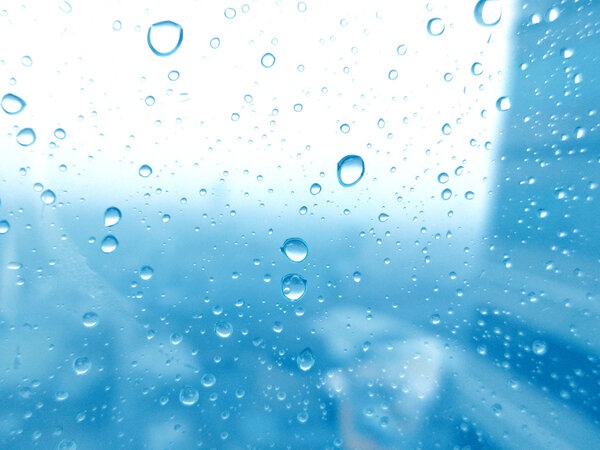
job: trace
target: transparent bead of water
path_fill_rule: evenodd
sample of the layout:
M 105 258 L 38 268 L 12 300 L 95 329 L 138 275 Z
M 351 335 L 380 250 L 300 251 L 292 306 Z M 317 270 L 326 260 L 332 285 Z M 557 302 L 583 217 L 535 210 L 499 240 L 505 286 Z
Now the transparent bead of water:
M 75 441 L 71 439 L 67 438 L 65 438 L 60 441 L 57 447 L 57 450 L 77 450 L 77 445 Z
M 337 177 L 340 184 L 344 187 L 349 187 L 354 185 L 360 181 L 364 174 L 365 168 L 363 159 L 357 155 L 347 155 L 338 162 L 337 167 Z
M 388 220 L 390 216 L 389 215 L 385 213 L 380 213 L 378 217 L 379 222 L 384 222 Z
M 442 184 L 445 184 L 447 181 L 448 183 L 449 178 L 448 174 L 445 172 L 443 172 L 438 175 L 438 182 Z
M 0 221 L 0 234 L 7 234 L 10 229 L 10 225 L 8 221 L 4 220 Z
M 547 347 L 545 342 L 540 340 L 535 340 L 532 345 L 532 349 L 535 354 L 539 356 L 541 356 L 545 354 L 547 350 Z
M 118 208 L 114 207 L 110 207 L 108 208 L 107 208 L 104 214 L 104 224 L 106 227 L 110 227 L 115 225 L 118 224 L 121 219 L 122 215 L 120 210 Z
M 47 205 L 50 205 L 54 203 L 56 199 L 56 196 L 52 190 L 48 189 L 46 189 L 41 193 L 40 197 L 43 203 Z
M 281 250 L 290 260 L 297 263 L 303 261 L 307 257 L 308 251 L 308 247 L 305 241 L 299 238 L 289 238 L 282 244 Z
M 233 327 L 231 323 L 227 322 L 217 322 L 215 325 L 215 332 L 218 336 L 222 338 L 226 338 L 230 337 L 233 332 Z
M 441 196 L 443 200 L 447 200 L 451 198 L 452 194 L 452 191 L 449 189 L 444 189 L 442 192 Z
M 96 313 L 92 312 L 86 312 L 82 317 L 82 321 L 83 325 L 87 328 L 90 328 L 96 326 L 98 322 L 98 316 Z
M 140 176 L 145 177 L 143 178 L 149 177 L 152 173 L 152 168 L 148 165 L 145 164 L 140 167 L 138 172 Z
M 62 139 L 61 140 L 65 139 L 66 135 L 66 134 L 65 130 L 61 128 L 57 128 L 54 132 L 54 136 L 58 139 Z
M 496 25 L 500 22 L 502 15 L 502 9 L 500 0 L 479 0 L 475 6 L 474 11 L 474 16 L 477 23 L 482 26 L 487 27 L 492 27 Z
M 9 93 L 4 95 L 0 103 L 0 105 L 4 111 L 4 112 L 8 114 L 13 115 L 20 113 L 26 106 L 26 102 L 22 99 L 14 94 Z
M 267 53 L 262 56 L 261 61 L 262 66 L 266 68 L 269 68 L 273 66 L 275 62 L 275 57 L 272 53 Z
M 177 51 L 181 44 L 183 39 L 183 28 L 178 24 L 171 21 L 164 21 L 153 24 L 149 27 L 147 35 L 147 42 L 152 52 L 158 56 L 165 57 L 170 55 Z
M 143 266 L 140 270 L 140 277 L 141 279 L 146 281 L 151 279 L 153 275 L 154 271 L 152 267 L 148 266 Z
M 439 18 L 433 18 L 428 21 L 427 26 L 427 32 L 432 36 L 439 36 L 443 33 L 445 29 L 445 25 L 443 21 Z
M 220 44 L 220 39 L 217 37 L 215 37 L 211 39 L 210 44 L 211 48 L 215 49 L 219 48 Z
M 353 273 L 353 280 L 357 283 L 359 283 L 361 280 L 362 276 L 360 272 L 358 271 L 357 271 Z
M 306 289 L 306 281 L 303 277 L 298 274 L 288 274 L 282 277 L 281 284 L 281 289 L 282 293 L 288 300 L 292 301 L 296 301 L 302 298 L 305 293 Z
M 496 107 L 499 111 L 503 112 L 508 111 L 511 107 L 511 102 L 509 98 L 505 96 L 501 96 L 496 102 Z
M 306 348 L 300 352 L 296 358 L 296 362 L 300 370 L 305 372 L 310 370 L 314 366 L 315 362 L 315 358 L 313 353 L 310 348 Z
M 310 188 L 310 192 L 312 195 L 316 195 L 320 193 L 322 188 L 321 189 L 321 185 L 317 183 L 313 183 Z
M 31 128 L 22 128 L 17 134 L 16 139 L 19 145 L 26 147 L 34 144 L 36 140 L 36 136 L 35 131 Z
M 194 388 L 190 386 L 186 386 L 181 389 L 179 395 L 179 399 L 182 404 L 186 406 L 192 406 L 198 402 L 199 398 L 199 391 Z
M 103 240 L 101 244 L 101 248 L 102 252 L 107 253 L 111 253 L 115 251 L 117 249 L 118 245 L 118 241 L 114 236 L 108 235 Z
M 92 365 L 91 360 L 87 357 L 79 357 L 74 360 L 73 365 L 73 369 L 77 375 L 82 375 L 87 373 L 90 369 Z
M 206 373 L 204 374 L 203 374 L 200 381 L 203 386 L 208 388 L 214 386 L 216 382 L 216 376 L 210 373 Z

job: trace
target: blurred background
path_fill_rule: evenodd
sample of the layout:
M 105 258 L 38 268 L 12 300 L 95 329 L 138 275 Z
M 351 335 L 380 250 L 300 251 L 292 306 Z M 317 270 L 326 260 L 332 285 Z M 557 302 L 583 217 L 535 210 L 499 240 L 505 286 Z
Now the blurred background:
M 597 140 L 599 9 L 592 1 L 535 1 L 497 0 L 458 2 L 254 1 L 248 3 L 77 1 L 9 2 L 0 11 L 0 70 L 0 278 L 0 447 L 70 449 L 141 448 L 595 448 L 600 445 L 598 309 L 600 229 L 595 218 L 600 168 Z

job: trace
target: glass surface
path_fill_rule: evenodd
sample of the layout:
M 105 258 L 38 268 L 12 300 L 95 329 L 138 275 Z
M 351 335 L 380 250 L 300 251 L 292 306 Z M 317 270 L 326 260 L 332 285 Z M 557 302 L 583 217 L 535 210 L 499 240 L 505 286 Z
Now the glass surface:
M 600 3 L 587 0 L 545 1 L 255 1 L 232 3 L 197 1 L 6 1 L 0 8 L 0 280 L 0 448 L 100 449 L 275 448 L 600 448 L 600 264 L 598 112 L 599 99 Z

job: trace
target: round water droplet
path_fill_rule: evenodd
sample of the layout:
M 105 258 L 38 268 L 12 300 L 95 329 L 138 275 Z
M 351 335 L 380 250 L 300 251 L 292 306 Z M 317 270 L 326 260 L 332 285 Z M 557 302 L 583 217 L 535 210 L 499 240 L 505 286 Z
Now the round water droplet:
M 98 322 L 98 316 L 96 313 L 92 312 L 86 312 L 82 317 L 82 322 L 85 327 L 90 328 L 96 326 Z
M 281 287 L 282 293 L 288 300 L 292 301 L 296 301 L 303 297 L 305 293 L 306 289 L 306 280 L 301 276 L 297 274 L 288 274 L 282 277 L 281 283 Z
M 225 17 L 229 19 L 233 19 L 236 15 L 236 10 L 233 8 L 226 8 L 224 12 Z
M 432 36 L 439 36 L 443 33 L 445 29 L 445 25 L 443 21 L 439 18 L 433 18 L 428 21 L 427 26 L 427 32 Z
M 479 25 L 487 27 L 491 27 L 496 25 L 500 22 L 502 14 L 501 2 L 498 0 L 479 0 L 474 9 L 474 16 L 476 21 Z
M 378 217 L 379 222 L 384 222 L 388 220 L 389 219 L 389 215 L 385 213 L 381 213 Z
M 101 244 L 101 248 L 102 252 L 106 253 L 110 253 L 114 252 L 117 248 L 118 246 L 118 242 L 116 238 L 114 236 L 108 235 L 103 240 Z
M 41 193 L 40 197 L 43 203 L 47 205 L 50 205 L 54 203 L 56 199 L 56 197 L 53 191 L 48 189 Z
M 437 179 L 439 183 L 444 184 L 447 182 L 448 182 L 449 178 L 448 174 L 445 172 L 443 172 L 439 174 Z
M 186 406 L 191 406 L 197 403 L 199 399 L 199 392 L 194 388 L 190 386 L 186 386 L 181 389 L 179 395 L 179 399 L 182 404 Z
M 430 318 L 431 323 L 435 325 L 439 324 L 441 320 L 441 318 L 439 314 L 433 314 Z
M 471 67 L 471 72 L 474 76 L 478 76 L 482 74 L 483 72 L 483 66 L 481 63 L 477 62 L 475 62 Z
M 177 51 L 181 44 L 183 39 L 183 28 L 178 24 L 171 21 L 164 21 L 153 24 L 149 27 L 147 35 L 147 42 L 151 50 L 158 56 L 165 57 L 170 55 Z
M 340 130 L 345 134 L 349 133 L 350 129 L 350 126 L 347 124 L 343 124 L 340 126 Z
M 452 191 L 449 189 L 444 189 L 442 192 L 441 196 L 443 200 L 447 200 L 451 198 L 452 194 Z
M 148 266 L 143 266 L 140 270 L 140 277 L 141 279 L 146 281 L 151 279 L 153 275 L 154 271 L 152 267 Z
M 87 357 L 79 357 L 74 360 L 73 365 L 73 369 L 77 375 L 82 375 L 87 373 L 90 369 L 92 365 L 91 360 Z
M 498 98 L 496 102 L 496 107 L 498 110 L 503 112 L 509 110 L 511 107 L 511 103 L 509 98 L 505 96 Z
M 296 262 L 300 262 L 304 260 L 307 256 L 308 252 L 308 248 L 306 242 L 299 238 L 290 238 L 286 240 L 281 248 L 281 250 L 291 261 Z
M 61 440 L 58 445 L 57 450 L 77 450 L 77 445 L 75 441 L 71 439 L 67 438 L 66 438 L 62 440 Z
M 377 123 L 378 127 L 381 129 L 383 129 L 385 126 L 385 120 L 382 118 L 380 118 Z
M 5 113 L 13 115 L 19 113 L 26 107 L 26 102 L 19 97 L 13 94 L 9 93 L 4 95 L 0 103 L 1 106 Z
M 360 272 L 358 271 L 357 271 L 353 273 L 353 280 L 357 283 L 359 283 L 361 280 L 362 276 Z
M 314 366 L 315 362 L 315 358 L 313 353 L 310 348 L 306 348 L 300 352 L 297 357 L 296 360 L 299 369 L 305 372 L 310 370 Z
M 104 224 L 106 227 L 110 227 L 115 225 L 118 224 L 122 217 L 121 213 L 119 209 L 115 207 L 111 207 L 107 208 L 104 214 Z
M 206 373 L 202 375 L 201 380 L 201 384 L 205 387 L 210 387 L 214 386 L 216 382 L 216 376 L 210 373 Z
M 344 187 L 349 187 L 354 185 L 360 181 L 364 174 L 365 168 L 363 159 L 359 156 L 355 155 L 347 155 L 338 162 L 337 167 L 337 175 L 339 183 Z
M 117 20 L 116 19 L 113 23 L 112 28 L 113 26 L 113 30 L 118 31 L 120 31 L 122 27 L 122 25 L 121 21 Z
M 10 229 L 10 225 L 8 221 L 4 220 L 0 221 L 0 234 L 7 234 Z
M 227 322 L 217 322 L 215 325 L 215 331 L 218 336 L 222 338 L 226 338 L 230 337 L 233 332 L 233 327 L 231 323 Z
M 320 193 L 321 191 L 321 185 L 317 183 L 313 183 L 310 188 L 310 192 L 312 195 L 316 195 Z
M 402 44 L 398 46 L 396 52 L 397 50 L 397 54 L 401 56 L 405 55 L 407 52 L 407 46 L 404 44 Z
M 391 80 L 394 80 L 398 78 L 398 74 L 397 70 L 393 69 L 391 70 L 390 70 L 388 74 L 388 78 Z
M 442 129 L 442 133 L 445 135 L 450 135 L 452 132 L 452 128 L 450 124 L 447 123 L 443 125 Z
M 275 62 L 275 57 L 272 53 L 267 53 L 263 55 L 261 59 L 261 63 L 265 68 L 269 68 L 273 66 Z
M 21 61 L 23 65 L 23 66 L 27 67 L 31 67 L 32 65 L 32 58 L 26 55 L 27 56 L 23 56 Z
M 467 191 L 465 194 L 465 198 L 468 200 L 472 200 L 474 197 L 475 196 L 473 192 L 471 191 Z
M 220 47 L 220 39 L 217 37 L 215 37 L 211 39 L 210 44 L 211 48 L 216 49 Z
M 168 75 L 168 79 L 171 81 L 175 81 L 178 80 L 180 75 L 178 71 L 174 70 L 172 71 L 170 71 Z
M 177 345 L 181 343 L 183 339 L 183 336 L 179 333 L 172 333 L 170 336 L 170 341 L 172 345 Z
M 61 128 L 57 128 L 56 130 L 55 128 L 54 134 L 57 139 L 65 139 L 66 135 L 66 134 L 65 130 Z
M 155 103 L 155 98 L 152 96 L 147 96 L 145 99 L 145 104 L 148 106 L 153 106 Z
M 145 164 L 140 167 L 138 172 L 140 176 L 145 177 L 149 177 L 152 173 L 152 168 L 148 165 Z
M 540 340 L 537 340 L 533 342 L 532 347 L 533 352 L 537 355 L 541 356 L 545 354 L 547 350 L 547 346 L 545 342 Z
M 29 146 L 35 143 L 36 139 L 36 135 L 33 129 L 31 128 L 24 128 L 19 131 L 16 137 L 17 142 L 22 146 Z

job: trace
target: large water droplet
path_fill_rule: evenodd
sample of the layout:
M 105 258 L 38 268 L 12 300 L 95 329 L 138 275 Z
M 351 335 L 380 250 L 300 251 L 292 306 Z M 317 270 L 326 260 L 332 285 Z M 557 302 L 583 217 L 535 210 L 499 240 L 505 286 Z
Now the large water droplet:
M 46 190 L 45 190 L 41 193 L 40 197 L 43 203 L 47 205 L 50 205 L 54 203 L 56 199 L 56 197 L 53 191 L 49 189 Z
M 389 215 L 385 213 L 380 213 L 378 217 L 379 222 L 384 222 L 388 220 L 389 219 Z
M 118 246 L 118 242 L 116 238 L 114 236 L 108 235 L 103 240 L 101 244 L 101 248 L 102 252 L 106 253 L 110 253 L 114 252 L 117 248 Z
M 265 68 L 269 68 L 273 66 L 275 62 L 275 58 L 273 54 L 269 53 L 267 53 L 263 55 L 261 59 L 261 63 Z
M 75 359 L 73 363 L 73 368 L 76 374 L 78 375 L 82 375 L 87 373 L 90 369 L 92 365 L 91 360 L 87 357 L 80 357 L 76 359 Z
M 7 234 L 10 229 L 10 225 L 8 221 L 4 220 L 0 221 L 0 234 Z
M 31 128 L 24 128 L 19 131 L 16 137 L 17 142 L 22 146 L 29 146 L 35 143 L 36 139 L 36 135 L 33 129 Z
M 443 200 L 448 200 L 450 199 L 452 195 L 452 191 L 449 189 L 444 189 L 442 192 L 441 196 Z
M 347 155 L 338 162 L 337 167 L 337 175 L 339 183 L 344 187 L 349 187 L 354 185 L 359 182 L 363 175 L 365 170 L 364 161 L 360 156 L 354 155 Z
M 186 386 L 182 388 L 179 394 L 179 399 L 182 404 L 186 406 L 191 406 L 197 403 L 199 399 L 199 391 L 194 388 L 190 386 Z
M 299 300 L 305 294 L 306 288 L 306 280 L 301 276 L 297 274 L 287 274 L 282 278 L 281 283 L 281 287 L 282 293 L 288 300 L 295 301 Z
M 104 216 L 104 224 L 106 227 L 110 227 L 115 225 L 118 224 L 122 217 L 121 213 L 119 209 L 115 207 L 110 207 L 106 209 Z
M 96 313 L 92 312 L 86 312 L 82 317 L 82 322 L 85 327 L 90 328 L 96 326 L 98 322 L 98 316 Z
M 443 21 L 439 18 L 433 18 L 428 21 L 427 25 L 427 29 L 428 33 L 432 36 L 439 36 L 443 33 L 445 29 L 445 25 Z
M 497 25 L 500 22 L 502 14 L 502 10 L 500 1 L 496 0 L 479 0 L 474 9 L 474 14 L 476 22 L 481 26 L 490 27 Z
M 297 364 L 300 369 L 305 372 L 309 370 L 314 366 L 315 362 L 314 355 L 310 348 L 306 348 L 301 351 L 298 355 L 296 359 Z
M 182 42 L 183 36 L 183 28 L 178 24 L 171 21 L 163 21 L 154 24 L 148 28 L 147 41 L 150 48 L 156 55 L 163 57 L 169 56 L 178 50 Z
M 141 279 L 146 281 L 151 279 L 153 275 L 154 271 L 152 267 L 148 266 L 143 266 L 140 270 L 140 277 Z
M 145 177 L 149 177 L 152 173 L 152 168 L 148 165 L 145 164 L 140 167 L 138 172 L 140 176 Z
M 313 183 L 310 188 L 310 192 L 312 195 L 316 195 L 320 193 L 321 191 L 321 185 L 317 183 Z
M 497 109 L 502 112 L 508 111 L 511 107 L 511 102 L 509 98 L 509 97 L 504 96 L 497 99 L 496 105 Z
M 23 99 L 13 94 L 9 93 L 4 95 L 0 103 L 3 110 L 8 114 L 14 115 L 19 113 L 26 107 L 26 103 Z
M 218 336 L 222 338 L 226 338 L 230 337 L 233 332 L 233 327 L 231 323 L 227 322 L 217 322 L 215 325 L 215 331 Z
M 299 238 L 290 238 L 286 240 L 281 248 L 281 250 L 291 261 L 296 262 L 300 262 L 304 260 L 307 256 L 308 252 L 308 248 L 306 242 Z

